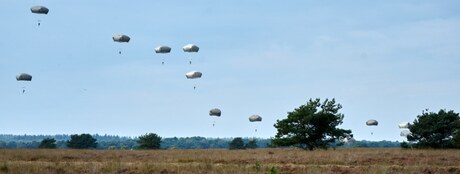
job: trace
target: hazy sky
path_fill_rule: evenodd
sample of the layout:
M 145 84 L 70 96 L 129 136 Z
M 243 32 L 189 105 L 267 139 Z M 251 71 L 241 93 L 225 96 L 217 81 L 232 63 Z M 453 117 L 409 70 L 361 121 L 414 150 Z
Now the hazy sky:
M 277 133 L 273 125 L 277 119 L 285 119 L 288 112 L 307 102 L 309 98 L 334 98 L 343 105 L 344 122 L 342 128 L 351 129 L 357 140 L 403 140 L 399 135 L 398 122 L 412 121 L 426 108 L 435 111 L 446 108 L 460 113 L 460 1 L 407 0 L 355 1 L 305 1 L 240 0 L 156 1 L 81 0 L 75 1 L 51 0 L 1 0 L 0 79 L 0 134 L 69 134 L 92 133 L 132 136 L 153 132 L 163 137 L 203 136 L 208 137 L 272 137 Z M 50 9 L 48 15 L 32 14 L 29 8 L 34 5 L 44 5 Z M 180 49 L 189 42 L 198 45 L 201 49 L 197 54 L 185 53 Z M 116 34 L 125 34 L 131 37 L 130 43 L 114 43 L 111 37 Z M 186 80 L 185 73 L 192 70 L 202 71 L 203 77 L 197 80 Z M 17 82 L 15 76 L 23 71 L 33 76 L 32 82 Z M 172 46 L 171 54 L 154 54 L 154 48 L 160 45 Z M 209 110 L 216 107 L 222 109 L 222 116 L 218 118 L 208 116 Z M 247 117 L 255 113 L 263 117 L 262 123 L 250 123 Z M 379 127 L 366 127 L 365 122 L 369 119 L 379 120 Z M 192 65 L 187 64 L 190 57 L 193 61 Z M 41 20 L 41 26 L 37 27 L 37 20 Z M 160 64 L 163 57 L 166 64 Z

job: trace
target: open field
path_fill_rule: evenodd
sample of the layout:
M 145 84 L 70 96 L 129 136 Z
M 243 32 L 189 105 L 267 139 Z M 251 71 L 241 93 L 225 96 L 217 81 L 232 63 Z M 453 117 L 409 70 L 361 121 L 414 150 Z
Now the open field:
M 351 173 L 460 173 L 460 150 L 413 150 L 391 149 L 347 149 L 308 151 L 297 149 L 266 149 L 244 150 L 226 150 L 222 149 L 206 150 L 153 150 L 149 151 L 133 150 L 66 150 L 58 149 L 56 150 L 0 150 L 0 173 L 123 173 Z

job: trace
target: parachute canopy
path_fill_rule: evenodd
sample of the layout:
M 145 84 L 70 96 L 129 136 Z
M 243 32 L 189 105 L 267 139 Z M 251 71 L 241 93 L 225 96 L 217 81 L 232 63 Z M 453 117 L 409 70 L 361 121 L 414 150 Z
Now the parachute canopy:
M 187 79 L 192 79 L 201 78 L 202 74 L 201 72 L 196 71 L 192 71 L 187 73 L 186 74 Z
M 368 120 L 366 123 L 367 126 L 377 126 L 378 124 L 377 120 L 376 120 L 370 119 L 372 120 Z
M 159 46 L 154 49 L 156 53 L 170 53 L 171 49 L 170 47 L 166 46 Z
M 213 108 L 215 109 L 211 109 L 209 112 L 210 117 L 211 116 L 215 116 L 220 117 L 221 115 L 221 110 L 217 108 Z
M 26 73 L 22 73 L 16 76 L 17 81 L 30 81 L 32 80 L 32 76 Z
M 357 141 L 352 137 L 346 137 L 343 141 L 344 143 L 348 143 L 351 144 Z
M 400 129 L 401 128 L 409 128 L 409 124 L 410 126 L 409 122 L 402 122 L 398 125 Z
M 32 13 L 41 14 L 47 14 L 49 11 L 49 9 L 43 6 L 33 6 L 32 8 L 31 6 L 31 11 Z
M 126 35 L 120 34 L 118 35 L 116 35 L 112 37 L 114 42 L 128 42 L 130 41 L 130 37 Z
M 262 117 L 258 115 L 253 115 L 249 117 L 249 121 L 252 122 L 258 122 L 262 121 Z
M 400 136 L 407 137 L 407 136 L 412 134 L 411 133 L 409 130 L 403 130 L 400 132 Z
M 183 48 L 183 51 L 186 52 L 197 52 L 199 51 L 199 47 L 193 44 L 187 44 L 189 45 L 185 45 Z

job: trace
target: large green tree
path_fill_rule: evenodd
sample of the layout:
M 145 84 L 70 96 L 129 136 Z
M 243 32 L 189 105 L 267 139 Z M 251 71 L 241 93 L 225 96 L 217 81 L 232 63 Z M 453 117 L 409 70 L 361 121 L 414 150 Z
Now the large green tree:
M 75 134 L 70 136 L 71 139 L 67 141 L 67 146 L 68 148 L 79 149 L 85 149 L 96 148 L 97 146 L 97 140 L 94 138 L 89 134 L 83 134 L 79 135 Z
M 43 139 L 38 147 L 38 148 L 51 149 L 55 149 L 57 147 L 56 140 L 53 138 L 46 138 L 44 139 Z
M 160 149 L 161 141 L 161 137 L 154 133 L 150 133 L 140 136 L 138 141 L 137 141 L 139 145 L 139 149 Z
M 443 109 L 437 112 L 423 112 L 422 115 L 418 115 L 414 122 L 409 127 L 411 134 L 407 136 L 408 141 L 415 141 L 414 147 L 425 148 L 450 148 L 454 147 L 455 141 L 454 136 L 456 131 L 460 130 L 460 118 L 459 113 L 455 113 L 453 110 L 447 111 Z
M 233 150 L 236 149 L 245 149 L 245 145 L 243 139 L 241 137 L 237 137 L 233 139 L 229 144 L 229 149 Z
M 339 104 L 336 104 L 335 99 L 329 100 L 327 99 L 321 103 L 319 98 L 315 99 L 316 100 L 310 99 L 306 104 L 301 106 L 293 111 L 288 113 L 287 118 L 282 120 L 278 120 L 273 126 L 277 129 L 277 133 L 275 137 L 272 141 L 273 145 L 280 146 L 294 146 L 310 150 L 317 148 L 327 149 L 332 144 L 351 135 L 351 130 L 348 130 L 337 128 L 338 125 L 342 124 L 344 115 L 338 112 L 343 107 Z M 338 143 L 337 145 L 342 145 L 342 143 Z

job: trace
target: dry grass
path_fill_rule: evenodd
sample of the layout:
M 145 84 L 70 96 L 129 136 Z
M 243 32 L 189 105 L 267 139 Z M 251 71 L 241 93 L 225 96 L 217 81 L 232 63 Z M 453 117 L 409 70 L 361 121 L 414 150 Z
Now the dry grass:
M 215 150 L 158 150 L 154 151 L 94 150 L 0 150 L 0 173 L 125 173 L 351 173 L 460 173 L 460 150 L 414 150 L 392 149 L 343 149 L 323 151 L 305 151 L 298 149 L 267 149 L 245 150 Z

